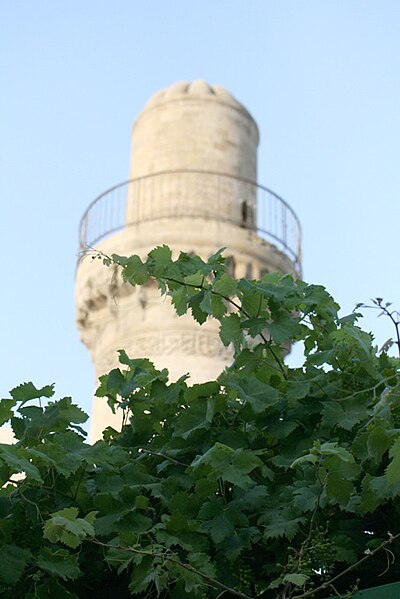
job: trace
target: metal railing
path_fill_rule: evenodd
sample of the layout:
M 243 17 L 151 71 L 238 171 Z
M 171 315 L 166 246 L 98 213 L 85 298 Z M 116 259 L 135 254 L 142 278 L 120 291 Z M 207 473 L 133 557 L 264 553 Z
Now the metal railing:
M 269 242 L 290 258 L 297 273 L 301 275 L 301 226 L 298 218 L 286 201 L 269 189 L 250 180 L 227 174 L 196 170 L 180 170 L 178 171 L 165 171 L 129 180 L 110 188 L 95 199 L 86 210 L 81 220 L 79 232 L 79 253 L 84 253 L 98 242 L 112 234 L 125 228 L 155 219 L 187 217 L 213 219 L 232 223 L 240 227 L 255 231 L 261 238 Z

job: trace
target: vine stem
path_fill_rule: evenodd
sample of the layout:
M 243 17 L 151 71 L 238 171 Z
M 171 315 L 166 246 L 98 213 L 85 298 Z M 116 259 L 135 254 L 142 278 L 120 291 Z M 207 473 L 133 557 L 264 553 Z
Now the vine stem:
M 255 599 L 222 583 L 216 579 L 198 570 L 189 564 L 184 563 L 173 557 L 166 555 L 164 559 L 181 567 L 199 576 L 226 592 L 228 592 L 240 599 Z M 105 548 L 109 548 L 123 550 L 134 553 L 153 557 L 157 557 L 158 554 L 148 551 L 132 548 L 134 547 L 125 547 L 118 545 L 113 545 L 104 543 L 94 538 L 88 540 L 93 543 L 101 546 Z
M 382 304 L 383 298 L 377 298 L 372 300 L 375 306 L 362 305 L 363 308 L 369 308 L 378 309 L 382 310 L 381 314 L 386 314 L 392 322 L 395 328 L 396 334 L 396 343 L 398 350 L 399 356 L 400 358 L 400 320 L 396 320 L 393 315 L 396 314 L 399 319 L 399 313 L 396 311 L 392 311 L 388 310 L 388 303 L 386 306 Z
M 330 586 L 343 576 L 355 569 L 364 562 L 368 560 L 381 550 L 386 548 L 389 545 L 395 541 L 400 538 L 400 532 L 395 535 L 389 533 L 389 538 L 373 550 L 369 550 L 362 558 L 329 580 L 320 585 L 320 586 L 313 589 L 305 592 L 299 595 L 294 595 L 292 599 L 303 599 L 307 597 L 310 597 L 320 591 L 325 589 Z
M 184 463 L 164 454 L 160 452 L 153 451 L 143 447 L 138 448 L 143 452 L 152 455 L 163 458 L 170 461 L 174 464 L 176 465 L 180 465 L 185 467 L 189 467 L 189 464 Z

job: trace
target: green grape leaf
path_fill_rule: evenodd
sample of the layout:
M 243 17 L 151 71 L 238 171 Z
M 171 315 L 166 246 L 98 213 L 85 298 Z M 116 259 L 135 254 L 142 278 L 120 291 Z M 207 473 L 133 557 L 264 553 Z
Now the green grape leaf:
M 5 544 L 0 547 L 0 579 L 7 584 L 14 585 L 21 577 L 26 567 L 32 559 L 32 554 L 30 550 L 13 544 Z
M 346 430 L 351 431 L 355 425 L 369 417 L 369 413 L 363 401 L 355 400 L 346 400 L 344 403 L 334 401 L 326 402 L 323 411 L 323 421 L 327 426 L 332 427 L 337 426 Z
M 326 486 L 326 492 L 328 497 L 333 499 L 341 505 L 345 506 L 349 503 L 350 496 L 353 490 L 354 486 L 352 482 L 348 480 L 343 479 L 342 477 L 331 474 L 328 478 Z
M 252 480 L 248 475 L 256 468 L 262 466 L 262 461 L 250 450 L 236 449 L 231 457 L 231 463 L 224 471 L 221 475 L 222 480 L 228 481 L 237 486 L 245 489 L 252 484 Z
M 211 296 L 211 313 L 214 317 L 215 318 L 219 320 L 226 314 L 227 310 L 227 308 L 222 298 L 213 294 Z
M 319 488 L 315 485 L 309 485 L 307 486 L 300 486 L 294 489 L 293 494 L 293 502 L 297 509 L 302 512 L 305 512 L 314 510 L 316 505 L 319 493 Z
M 147 270 L 147 266 L 143 263 L 139 256 L 135 255 L 128 257 L 122 265 L 123 269 L 122 273 L 124 280 L 128 282 L 132 285 L 141 285 L 147 282 L 151 278 Z M 115 254 L 111 257 L 115 260 Z
M 266 322 L 264 318 L 251 318 L 242 321 L 241 328 L 248 331 L 251 337 L 255 337 L 266 329 Z
M 122 276 L 124 280 L 133 286 L 137 284 L 141 285 L 148 281 L 150 277 L 146 265 L 142 261 L 138 255 L 132 255 L 128 257 L 112 254 L 111 258 L 106 260 L 108 266 L 113 263 L 122 267 Z
M 16 445 L 12 445 L 0 444 L 0 462 L 2 461 L 9 467 L 12 472 L 19 473 L 25 473 L 26 477 L 39 483 L 43 483 L 42 477 L 38 468 L 22 455 L 23 449 L 20 450 Z
M 294 584 L 294 585 L 299 587 L 303 587 L 309 579 L 309 576 L 306 575 L 301 573 L 292 573 L 290 574 L 286 574 L 283 578 L 283 582 L 288 582 Z
M 367 447 L 369 456 L 376 462 L 374 463 L 379 463 L 383 455 L 388 449 L 391 442 L 391 438 L 387 434 L 385 430 L 380 426 L 374 426 L 369 432 L 367 442 Z
M 388 466 L 386 470 L 386 475 L 388 484 L 391 485 L 400 483 L 400 436 L 394 442 L 389 451 L 389 455 L 392 459 Z
M 148 586 L 155 578 L 157 572 L 154 567 L 154 562 L 152 556 L 145 556 L 139 561 L 135 559 L 135 567 L 133 568 L 131 577 L 129 585 L 129 589 L 132 593 L 137 594 L 145 590 Z
M 221 443 L 217 442 L 204 455 L 196 457 L 191 466 L 196 469 L 202 465 L 206 465 L 210 467 L 213 474 L 216 478 L 220 477 L 224 480 L 233 484 L 241 488 L 247 488 L 252 484 L 252 480 L 249 475 L 254 469 L 262 465 L 262 461 L 250 450 L 240 449 L 233 449 Z
M 7 399 L 1 399 L 0 402 L 0 426 L 1 426 L 7 422 L 12 418 L 14 413 L 13 409 L 17 403 L 17 400 Z
M 208 313 L 201 309 L 200 305 L 204 296 L 204 292 L 203 290 L 198 293 L 190 298 L 188 302 L 189 306 L 190 306 L 193 318 L 201 325 L 207 320 Z
M 43 536 L 52 543 L 56 543 L 60 541 L 69 547 L 74 549 L 80 545 L 85 538 L 94 536 L 95 534 L 93 525 L 97 512 L 91 512 L 84 518 L 78 518 L 78 509 L 74 507 L 70 507 L 51 514 L 51 518 L 45 522 Z
M 79 577 L 81 573 L 78 562 L 78 555 L 72 555 L 66 550 L 62 549 L 58 549 L 54 551 L 47 547 L 41 548 L 37 563 L 39 568 L 53 575 L 61 578 L 65 580 L 69 579 L 73 580 Z
M 38 389 L 34 386 L 32 382 L 27 382 L 21 384 L 10 391 L 13 400 L 24 403 L 33 399 L 44 397 L 49 398 L 54 395 L 54 384 L 48 385 L 42 388 Z
M 265 322 L 268 318 L 269 315 L 267 309 L 267 302 L 261 293 L 254 288 L 246 290 L 242 293 L 242 308 L 247 315 L 251 318 L 257 318 L 262 315 L 264 322 L 264 328 L 265 326 Z
M 181 273 L 179 268 L 172 260 L 172 250 L 165 244 L 154 249 L 148 254 L 147 266 L 151 265 L 151 271 L 157 279 L 157 277 L 164 278 L 169 278 L 181 280 Z
M 213 286 L 213 290 L 224 297 L 229 298 L 236 293 L 237 285 L 237 281 L 226 273 L 223 273 L 215 282 Z
M 209 428 L 210 424 L 206 418 L 207 410 L 207 402 L 199 402 L 192 405 L 180 415 L 175 427 L 174 436 L 187 440 L 193 432 L 199 429 Z
M 234 527 L 228 518 L 221 498 L 216 498 L 204 504 L 200 510 L 198 516 L 202 521 L 203 519 L 202 529 L 210 533 L 213 541 L 217 544 L 221 543 L 226 537 L 231 536 L 234 532 Z
M 117 520 L 115 528 L 118 532 L 129 531 L 140 533 L 147 532 L 152 526 L 152 522 L 151 518 L 147 517 L 135 510 L 130 510 Z
M 180 316 L 186 313 L 187 309 L 187 303 L 188 297 L 186 287 L 182 285 L 176 289 L 170 292 L 171 298 L 172 303 L 175 309 L 177 314 Z
M 281 393 L 275 388 L 270 385 L 263 382 L 254 376 L 243 376 L 242 376 L 230 381 L 229 386 L 237 391 L 238 397 L 249 404 L 255 414 L 258 414 L 277 405 L 281 397 Z
M 203 297 L 200 303 L 199 304 L 199 308 L 204 312 L 210 315 L 213 313 L 212 304 L 211 302 L 212 298 L 211 291 L 204 291 Z
M 212 268 L 211 269 L 211 270 L 219 272 L 219 269 L 220 271 L 222 266 L 223 273 L 225 270 L 225 264 L 226 258 L 222 256 L 222 254 L 226 248 L 227 247 L 222 247 L 209 257 L 207 261 L 207 265 Z
M 289 314 L 285 315 L 283 314 L 278 318 L 266 323 L 266 328 L 269 332 L 271 337 L 276 344 L 280 345 L 285 342 L 301 337 L 302 327 L 297 320 L 297 319 Z
M 225 347 L 227 346 L 232 342 L 237 345 L 242 339 L 241 321 L 238 315 L 234 313 L 231 313 L 221 319 L 220 333 L 220 337 Z
M 88 415 L 78 406 L 72 403 L 72 399 L 69 397 L 65 397 L 55 402 L 51 402 L 44 408 L 43 417 L 43 425 L 50 427 L 63 428 L 68 425 L 74 423 L 78 424 L 85 423 L 88 419 Z
M 263 524 L 264 532 L 264 538 L 267 539 L 285 537 L 290 541 L 294 538 L 301 524 L 302 524 L 307 520 L 303 517 L 294 517 L 289 514 L 287 514 L 282 510 L 276 510 L 268 511 L 259 518 L 259 524 Z
M 364 514 L 375 510 L 381 502 L 381 498 L 375 489 L 371 485 L 371 481 L 376 480 L 370 474 L 366 474 L 362 482 L 361 499 L 360 504 L 357 510 L 362 514 Z
M 76 594 L 68 591 L 57 579 L 52 576 L 42 584 L 38 584 L 35 588 L 34 593 L 31 593 L 23 598 L 26 599 L 80 599 Z
M 353 463 L 354 459 L 353 455 L 343 447 L 338 445 L 336 442 L 326 442 L 322 444 L 321 443 L 320 447 L 314 450 L 319 452 L 323 456 L 336 456 L 340 461 Z

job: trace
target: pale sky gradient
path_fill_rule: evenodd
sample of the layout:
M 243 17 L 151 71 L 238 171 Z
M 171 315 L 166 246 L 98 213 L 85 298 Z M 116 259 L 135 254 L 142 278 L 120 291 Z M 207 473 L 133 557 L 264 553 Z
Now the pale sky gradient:
M 303 227 L 304 275 L 307 281 L 324 284 L 347 312 L 370 297 L 381 296 L 400 305 L 399 265 L 400 179 L 400 1 L 393 0 L 0 0 L 0 116 L 1 270 L 0 323 L 1 345 L 1 397 L 21 381 L 32 380 L 39 386 L 55 381 L 58 395 L 70 395 L 88 411 L 95 380 L 88 352 L 79 341 L 74 318 L 74 274 L 76 261 L 78 221 L 88 204 L 101 192 L 128 177 L 131 124 L 152 93 L 179 80 L 203 79 L 224 86 L 249 109 L 260 127 L 259 181 L 285 198 L 297 212 Z M 389 323 L 370 314 L 363 325 L 375 331 L 379 345 L 393 334 Z

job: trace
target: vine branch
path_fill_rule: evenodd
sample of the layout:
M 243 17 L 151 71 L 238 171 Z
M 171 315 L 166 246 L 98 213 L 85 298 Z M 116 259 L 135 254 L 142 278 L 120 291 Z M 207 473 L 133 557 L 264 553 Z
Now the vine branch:
M 393 324 L 396 332 L 396 343 L 398 350 L 399 356 L 400 358 L 400 314 L 395 310 L 391 311 L 388 309 L 391 304 L 390 301 L 383 305 L 383 298 L 378 297 L 372 300 L 373 306 L 366 305 L 362 305 L 363 309 L 364 308 L 380 309 L 382 311 L 380 315 L 384 314 L 389 317 Z M 398 315 L 396 320 L 395 315 Z
M 228 592 L 240 599 L 256 599 L 239 591 L 238 591 L 233 588 L 226 585 L 209 575 L 204 573 L 190 565 L 182 562 L 174 557 L 167 555 L 163 555 L 164 559 L 181 567 L 203 578 L 213 585 L 221 589 L 225 592 Z M 103 543 L 97 539 L 91 538 L 89 541 L 105 548 L 109 548 L 131 552 L 152 557 L 159 557 L 159 554 L 149 551 L 133 548 L 135 547 L 126 547 L 118 545 L 114 545 Z M 172 553 L 169 549 L 168 551 Z
M 356 562 L 352 564 L 347 568 L 329 580 L 321 584 L 320 586 L 313 589 L 305 592 L 299 595 L 294 595 L 292 599 L 303 599 L 311 596 L 320 591 L 325 589 L 330 586 L 345 575 L 355 569 L 363 563 L 373 557 L 376 553 L 385 548 L 389 545 L 395 541 L 400 538 L 400 532 L 393 536 L 389 531 L 388 535 L 389 535 L 388 539 L 382 542 L 379 546 L 372 550 L 367 550 L 362 558 Z
M 189 464 L 182 462 L 164 454 L 160 452 L 153 451 L 143 447 L 138 448 L 143 452 L 152 455 L 163 458 L 170 461 L 174 464 L 176 465 L 180 465 L 185 467 L 189 467 Z

